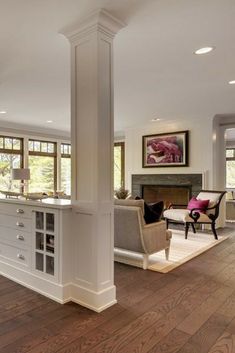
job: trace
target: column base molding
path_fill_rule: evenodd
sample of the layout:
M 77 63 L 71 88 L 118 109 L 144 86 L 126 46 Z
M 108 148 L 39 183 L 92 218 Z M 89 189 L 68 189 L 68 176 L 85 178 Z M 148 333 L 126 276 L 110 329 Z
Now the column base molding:
M 116 296 L 116 288 L 114 285 L 106 289 L 99 292 L 96 292 L 79 286 L 75 284 L 71 284 L 71 301 L 72 301 L 83 306 L 88 308 L 98 313 L 117 303 Z

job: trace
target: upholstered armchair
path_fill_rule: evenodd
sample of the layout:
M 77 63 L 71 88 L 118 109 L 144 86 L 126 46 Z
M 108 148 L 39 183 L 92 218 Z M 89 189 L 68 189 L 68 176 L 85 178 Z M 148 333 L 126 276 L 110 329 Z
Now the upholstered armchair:
M 218 218 L 221 201 L 226 192 L 227 191 L 219 191 L 203 190 L 197 195 L 196 200 L 200 201 L 204 200 L 208 200 L 208 206 L 203 208 L 197 207 L 189 209 L 186 207 L 189 205 L 170 205 L 168 209 L 164 211 L 163 215 L 166 221 L 168 229 L 169 223 L 183 223 L 185 227 L 185 239 L 187 239 L 189 227 L 191 225 L 194 233 L 196 233 L 195 224 L 207 224 L 211 225 L 211 229 L 214 235 L 215 239 L 219 239 L 216 232 L 216 219 Z
M 115 250 L 114 248 L 115 261 L 117 261 L 129 264 L 133 264 L 131 261 L 131 256 L 128 257 L 128 253 L 133 255 L 135 253 L 141 254 L 143 261 L 143 269 L 147 269 L 150 255 L 164 249 L 167 260 L 169 256 L 169 252 L 171 236 L 171 232 L 166 230 L 166 222 L 164 221 L 155 222 L 150 224 L 146 224 L 144 218 L 144 200 L 115 200 L 114 213 L 114 242 Z M 122 257 L 122 252 L 126 254 Z

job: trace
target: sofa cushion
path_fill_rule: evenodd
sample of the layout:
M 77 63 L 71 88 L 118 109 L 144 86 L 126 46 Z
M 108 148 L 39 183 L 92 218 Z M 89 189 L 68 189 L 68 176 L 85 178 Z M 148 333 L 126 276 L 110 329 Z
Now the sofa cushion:
M 165 211 L 164 210 L 163 216 L 168 219 L 177 221 L 182 222 L 194 222 L 194 220 L 189 216 L 190 212 L 189 210 L 185 209 L 169 209 Z M 204 213 L 199 212 L 200 216 L 197 222 L 203 222 L 210 223 L 212 222 L 208 216 Z

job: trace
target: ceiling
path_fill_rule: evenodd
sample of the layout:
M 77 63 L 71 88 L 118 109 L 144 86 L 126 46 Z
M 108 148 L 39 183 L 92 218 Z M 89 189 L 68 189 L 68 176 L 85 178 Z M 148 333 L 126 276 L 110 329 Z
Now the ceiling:
M 0 0 L 0 111 L 5 110 L 7 114 L 0 114 L 0 123 L 14 123 L 70 131 L 70 46 L 65 37 L 59 34 L 60 30 L 80 19 L 92 10 L 103 7 L 128 25 L 118 33 L 114 42 L 114 73 L 115 130 L 119 131 L 129 127 L 145 124 L 157 117 L 163 120 L 184 119 L 206 119 L 212 119 L 215 114 L 235 114 L 235 85 L 229 85 L 227 81 L 235 79 L 235 0 L 84 0 Z M 193 50 L 208 45 L 216 46 L 215 50 L 209 54 L 201 56 L 194 55 Z M 46 123 L 47 120 L 54 120 L 51 124 Z

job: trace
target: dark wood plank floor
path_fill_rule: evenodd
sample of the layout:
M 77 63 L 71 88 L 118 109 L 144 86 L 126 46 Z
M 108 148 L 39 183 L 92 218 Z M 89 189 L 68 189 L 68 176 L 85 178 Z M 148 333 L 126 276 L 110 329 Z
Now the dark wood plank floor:
M 71 303 L 62 306 L 5 278 L 0 276 L 0 353 L 7 353 L 146 353 L 235 353 L 235 235 L 205 253 L 168 274 L 161 274 L 150 271 L 146 271 L 129 266 L 119 264 L 115 264 L 115 281 L 117 288 L 118 304 L 99 314 Z

